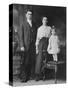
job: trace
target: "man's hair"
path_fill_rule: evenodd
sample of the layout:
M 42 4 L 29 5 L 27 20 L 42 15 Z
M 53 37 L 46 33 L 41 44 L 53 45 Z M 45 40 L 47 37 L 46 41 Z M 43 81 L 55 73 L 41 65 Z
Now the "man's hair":
M 32 9 L 26 9 L 25 11 L 25 15 L 28 11 L 32 12 L 33 15 L 33 13 Z

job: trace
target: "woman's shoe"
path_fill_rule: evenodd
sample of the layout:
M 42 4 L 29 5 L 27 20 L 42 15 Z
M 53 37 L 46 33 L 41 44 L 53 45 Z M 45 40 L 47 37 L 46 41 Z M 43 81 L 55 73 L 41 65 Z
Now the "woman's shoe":
M 37 74 L 35 80 L 38 81 L 40 80 L 40 76 L 38 75 Z

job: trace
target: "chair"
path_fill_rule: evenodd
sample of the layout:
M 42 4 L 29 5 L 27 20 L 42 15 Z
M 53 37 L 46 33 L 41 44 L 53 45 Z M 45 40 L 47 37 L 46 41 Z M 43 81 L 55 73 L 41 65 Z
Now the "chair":
M 57 82 L 57 77 L 58 65 L 64 65 L 65 62 L 61 60 L 62 61 L 52 61 L 54 60 L 50 61 L 50 59 L 47 63 L 46 60 L 43 61 L 42 71 L 43 73 L 44 69 L 47 69 L 54 70 L 55 82 L 56 84 Z

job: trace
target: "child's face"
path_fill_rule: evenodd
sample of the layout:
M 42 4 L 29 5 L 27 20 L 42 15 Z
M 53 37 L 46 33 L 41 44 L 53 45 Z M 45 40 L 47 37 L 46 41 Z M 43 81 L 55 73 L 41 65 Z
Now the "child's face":
M 52 29 L 52 35 L 55 35 L 55 29 Z

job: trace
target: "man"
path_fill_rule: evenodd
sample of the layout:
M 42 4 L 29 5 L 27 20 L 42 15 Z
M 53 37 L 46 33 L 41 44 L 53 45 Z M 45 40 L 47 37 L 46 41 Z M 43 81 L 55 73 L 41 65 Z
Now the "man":
M 47 17 L 43 17 L 42 20 L 42 24 L 38 29 L 36 43 L 36 52 L 37 56 L 35 69 L 36 79 L 37 80 L 39 80 L 41 72 L 41 64 L 43 59 L 42 56 L 43 58 L 42 54 L 43 56 L 43 51 L 45 51 L 45 57 L 47 60 L 47 52 L 48 40 L 50 36 L 51 28 L 50 26 L 47 26 Z
M 21 71 L 21 76 L 20 74 L 22 82 L 24 82 L 28 81 L 30 78 L 31 77 L 33 77 L 34 73 L 35 66 L 34 68 L 35 62 L 35 49 L 36 35 L 36 29 L 35 25 L 32 20 L 32 11 L 28 10 L 26 13 L 26 19 L 23 23 L 22 28 L 20 31 L 20 41 L 21 51 L 24 51 L 24 61 L 22 62 Z M 23 78 L 22 73 L 24 69 L 25 75 L 26 77 L 24 81 L 23 80 Z

